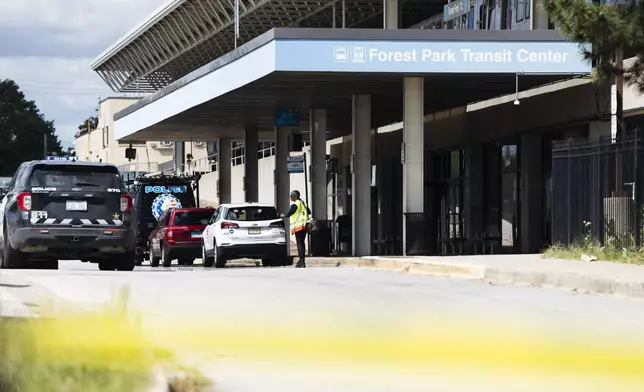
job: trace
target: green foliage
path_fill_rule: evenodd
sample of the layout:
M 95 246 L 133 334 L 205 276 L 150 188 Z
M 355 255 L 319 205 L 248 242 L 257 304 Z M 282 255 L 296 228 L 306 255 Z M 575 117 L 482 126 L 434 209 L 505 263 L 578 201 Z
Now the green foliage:
M 624 75 L 625 82 L 636 86 L 640 91 L 644 91 L 644 2 L 629 0 L 616 0 L 606 4 L 594 4 L 586 0 L 544 0 L 545 7 L 551 19 L 561 31 L 565 35 L 576 42 L 592 44 L 592 49 L 584 51 L 584 56 L 595 64 L 596 76 L 600 79 L 606 79 L 620 74 Z M 623 67 L 615 66 L 614 61 L 615 49 L 621 46 L 626 56 L 636 56 L 636 62 Z
M 87 133 L 88 131 L 88 124 L 92 131 L 96 130 L 98 126 L 98 117 L 96 116 L 92 116 L 82 122 L 78 127 L 79 131 L 76 136 L 78 137 L 79 136 Z
M 47 138 L 48 153 L 62 155 L 62 146 L 56 135 L 53 121 L 47 121 L 37 107 L 35 102 L 27 100 L 17 84 L 10 80 L 0 80 L 0 175 L 12 175 L 20 164 L 24 161 L 42 159 L 44 152 L 44 134 Z

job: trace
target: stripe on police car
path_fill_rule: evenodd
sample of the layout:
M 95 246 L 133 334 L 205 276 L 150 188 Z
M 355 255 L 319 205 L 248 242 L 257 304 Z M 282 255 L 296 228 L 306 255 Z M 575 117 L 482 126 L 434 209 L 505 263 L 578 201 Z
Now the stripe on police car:
M 103 225 L 108 225 L 108 222 L 105 220 L 101 219 L 97 219 L 98 224 Z
M 63 219 L 60 224 L 66 225 L 71 223 L 73 219 L 66 218 L 68 219 Z
M 44 224 L 51 224 L 55 223 L 56 219 L 54 218 L 49 218 L 44 221 Z
M 87 219 L 80 219 L 82 223 L 82 224 L 86 225 L 90 225 L 92 224 L 91 220 Z
M 120 220 L 113 220 L 114 225 L 122 225 L 122 221 Z

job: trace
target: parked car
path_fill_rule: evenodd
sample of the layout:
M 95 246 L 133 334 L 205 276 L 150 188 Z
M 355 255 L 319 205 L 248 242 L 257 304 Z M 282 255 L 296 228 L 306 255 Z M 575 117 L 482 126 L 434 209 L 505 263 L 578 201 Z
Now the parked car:
M 150 247 L 150 258 L 152 267 L 158 267 L 160 262 L 165 267 L 170 267 L 173 259 L 177 259 L 179 265 L 192 265 L 195 258 L 201 257 L 201 245 L 202 233 L 216 209 L 211 208 L 171 208 L 162 213 L 157 226 L 152 232 L 149 239 Z
M 132 199 L 123 184 L 116 166 L 104 163 L 53 161 L 31 161 L 22 163 L 17 170 L 0 207 L 0 245 L 3 249 L 0 268 L 23 268 L 28 265 L 45 269 L 57 269 L 59 259 L 88 261 L 98 263 L 100 270 L 117 270 L 132 271 L 135 266 L 135 236 L 132 221 Z
M 288 257 L 287 238 L 284 221 L 274 206 L 266 204 L 254 203 L 241 203 L 239 204 L 224 204 L 219 206 L 210 220 L 203 233 L 202 246 L 202 257 L 204 266 L 220 268 L 224 267 L 228 260 L 243 258 L 261 259 L 264 266 L 284 266 L 292 264 L 292 258 Z

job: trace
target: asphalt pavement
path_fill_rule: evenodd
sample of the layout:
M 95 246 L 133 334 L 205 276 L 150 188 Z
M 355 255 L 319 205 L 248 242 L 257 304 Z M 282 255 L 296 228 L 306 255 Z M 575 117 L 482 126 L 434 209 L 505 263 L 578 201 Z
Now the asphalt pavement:
M 148 323 L 162 323 L 166 320 L 183 320 L 197 331 L 203 320 L 215 318 L 233 325 L 281 320 L 288 320 L 295 331 L 302 326 L 328 323 L 330 317 L 353 328 L 367 328 L 374 325 L 426 316 L 465 323 L 493 320 L 504 325 L 512 325 L 559 334 L 592 333 L 600 339 L 638 335 L 644 330 L 644 303 L 636 300 L 592 295 L 553 289 L 497 285 L 483 282 L 432 276 L 419 276 L 383 271 L 373 271 L 350 268 L 262 268 L 249 264 L 235 265 L 222 269 L 205 269 L 201 266 L 164 268 L 138 267 L 133 272 L 99 271 L 96 265 L 74 261 L 61 261 L 59 271 L 31 270 L 0 270 L 0 303 L 4 310 L 20 313 L 26 308 L 38 309 L 44 298 L 55 298 L 63 302 L 83 306 L 90 306 L 112 300 L 122 286 L 129 289 L 131 305 L 139 311 Z M 201 358 L 199 365 L 216 380 L 221 391 L 342 391 L 427 390 L 428 386 L 405 381 L 404 386 L 397 377 L 371 376 L 361 379 L 350 371 L 343 375 L 339 371 L 312 384 L 310 375 L 289 365 L 241 363 L 224 355 L 208 362 Z M 452 381 L 449 388 L 439 386 L 439 390 L 484 390 L 481 385 L 456 387 Z M 522 384 L 522 388 L 509 390 L 531 390 Z M 432 388 L 440 381 L 435 377 Z M 489 390 L 499 390 L 498 384 Z

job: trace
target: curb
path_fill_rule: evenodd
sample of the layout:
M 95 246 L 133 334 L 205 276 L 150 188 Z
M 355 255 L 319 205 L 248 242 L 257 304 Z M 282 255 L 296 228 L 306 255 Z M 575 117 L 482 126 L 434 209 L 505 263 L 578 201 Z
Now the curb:
M 633 298 L 644 298 L 644 281 L 628 281 L 598 276 L 556 271 L 534 269 L 504 268 L 451 262 L 447 260 L 439 262 L 418 261 L 411 258 L 398 258 L 370 256 L 371 257 L 349 258 L 336 257 L 324 258 L 309 257 L 306 261 L 310 267 L 352 267 L 362 269 L 388 271 L 421 275 L 445 276 L 485 281 L 491 284 L 508 284 L 538 287 L 550 287 L 566 289 L 594 294 L 611 295 Z

